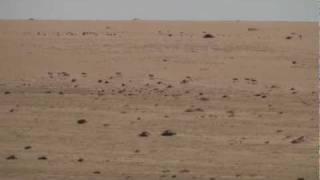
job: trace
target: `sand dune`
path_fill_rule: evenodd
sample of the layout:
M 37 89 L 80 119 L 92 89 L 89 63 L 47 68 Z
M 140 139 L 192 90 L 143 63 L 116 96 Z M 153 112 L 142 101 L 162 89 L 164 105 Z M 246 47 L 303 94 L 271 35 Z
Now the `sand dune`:
M 0 28 L 0 171 L 0 180 L 71 179 L 83 180 L 94 179 L 122 179 L 143 180 L 166 179 L 197 179 L 218 180 L 223 179 L 314 180 L 318 178 L 318 144 L 317 43 L 318 25 L 314 23 L 230 22 L 193 22 L 111 21 L 0 21 Z

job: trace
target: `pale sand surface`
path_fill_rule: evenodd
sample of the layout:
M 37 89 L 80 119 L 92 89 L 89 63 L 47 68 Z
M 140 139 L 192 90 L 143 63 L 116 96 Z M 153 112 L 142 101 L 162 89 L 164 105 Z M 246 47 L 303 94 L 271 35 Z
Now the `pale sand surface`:
M 217 179 L 313 180 L 318 179 L 318 101 L 317 87 L 318 23 L 198 22 L 106 21 L 89 22 L 29 21 L 0 21 L 0 180 L 106 180 L 130 179 L 134 180 L 191 179 L 210 180 Z M 166 129 L 177 133 L 172 136 L 161 136 Z M 202 38 L 207 33 L 213 34 L 214 38 Z M 138 136 L 146 130 L 146 137 Z

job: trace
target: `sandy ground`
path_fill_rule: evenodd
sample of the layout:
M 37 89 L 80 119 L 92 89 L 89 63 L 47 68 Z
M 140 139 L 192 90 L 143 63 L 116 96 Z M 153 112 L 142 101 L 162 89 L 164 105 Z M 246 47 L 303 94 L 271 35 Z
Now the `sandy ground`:
M 9 180 L 163 180 L 168 179 L 187 180 L 254 179 L 277 180 L 318 180 L 318 98 L 317 89 L 318 25 L 314 23 L 204 22 L 157 22 L 133 21 L 121 22 L 113 21 L 79 22 L 37 21 L 0 21 L 0 180 Z

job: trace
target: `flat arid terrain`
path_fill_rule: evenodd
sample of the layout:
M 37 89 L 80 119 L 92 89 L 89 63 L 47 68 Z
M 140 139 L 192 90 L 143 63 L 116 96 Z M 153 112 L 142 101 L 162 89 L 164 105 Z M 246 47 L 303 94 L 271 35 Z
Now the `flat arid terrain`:
M 318 23 L 257 22 L 205 22 L 127 21 L 30 21 L 0 21 L 0 180 L 7 180 L 221 180 L 226 179 L 257 180 L 318 180 L 318 95 L 317 91 L 318 53 Z

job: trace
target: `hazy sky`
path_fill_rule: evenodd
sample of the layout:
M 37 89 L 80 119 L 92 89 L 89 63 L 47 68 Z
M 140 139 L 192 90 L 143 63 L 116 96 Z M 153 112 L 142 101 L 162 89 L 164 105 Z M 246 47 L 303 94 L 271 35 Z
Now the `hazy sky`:
M 93 20 L 97 19 L 114 20 L 126 20 L 135 18 L 157 20 L 272 20 L 295 21 L 317 21 L 318 13 L 317 0 L 0 0 L 0 19 L 26 19 L 30 18 L 41 19 L 89 19 Z

